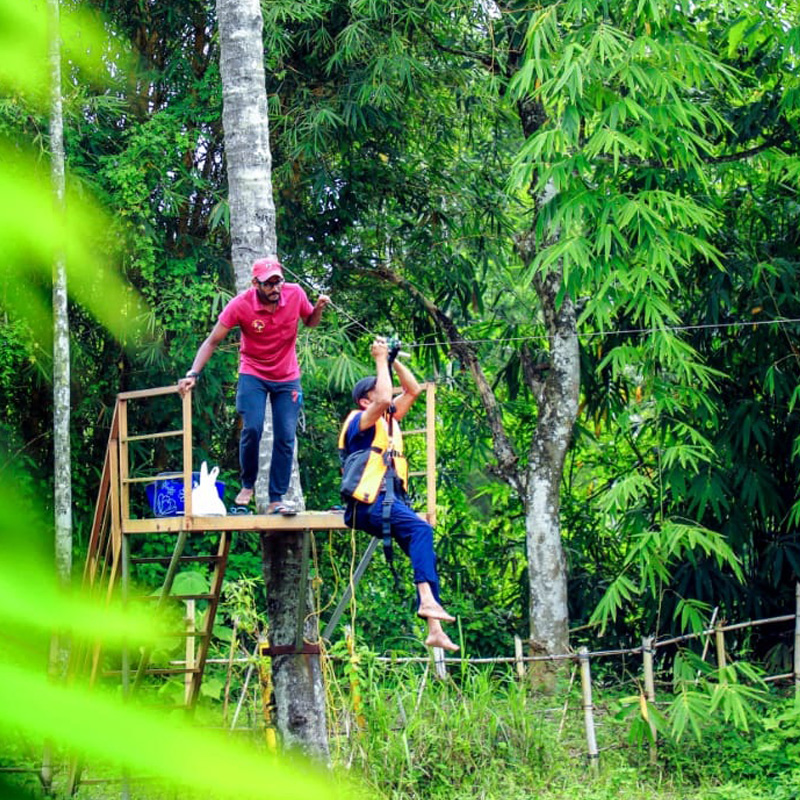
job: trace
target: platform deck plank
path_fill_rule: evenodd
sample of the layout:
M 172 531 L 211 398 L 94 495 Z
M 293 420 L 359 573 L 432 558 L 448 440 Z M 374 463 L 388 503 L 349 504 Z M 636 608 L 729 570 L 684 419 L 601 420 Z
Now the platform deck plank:
M 251 532 L 321 530 L 342 530 L 346 529 L 342 512 L 324 511 L 307 511 L 288 517 L 277 515 L 246 515 L 169 517 L 142 519 L 122 519 L 122 530 L 124 534 L 170 533 L 184 531 L 228 531 Z

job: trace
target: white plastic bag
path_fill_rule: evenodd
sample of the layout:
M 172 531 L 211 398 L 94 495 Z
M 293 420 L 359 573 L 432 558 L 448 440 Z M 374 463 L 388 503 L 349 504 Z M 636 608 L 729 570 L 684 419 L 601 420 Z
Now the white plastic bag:
M 219 467 L 215 467 L 209 472 L 205 460 L 201 466 L 199 484 L 192 489 L 192 516 L 225 516 L 227 512 L 223 502 L 216 489 L 216 479 L 219 473 Z

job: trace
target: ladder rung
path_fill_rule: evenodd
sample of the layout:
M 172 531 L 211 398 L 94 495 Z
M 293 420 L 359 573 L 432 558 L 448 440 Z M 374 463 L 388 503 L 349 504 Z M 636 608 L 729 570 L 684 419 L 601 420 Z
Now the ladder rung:
M 168 386 L 124 392 L 117 394 L 118 401 L 126 401 L 130 399 L 137 399 L 154 397 L 169 394 L 177 394 L 179 390 L 177 384 L 172 384 Z
M 169 564 L 172 560 L 170 556 L 156 556 L 152 557 L 133 557 L 129 560 L 131 564 L 160 563 Z M 215 563 L 220 561 L 220 557 L 207 555 L 203 556 L 196 556 L 189 555 L 178 558 L 179 562 L 210 563 Z
M 217 595 L 211 594 L 187 594 L 175 595 L 169 594 L 166 599 L 179 600 L 210 600 L 217 599 Z M 161 595 L 147 595 L 145 596 L 141 596 L 131 599 L 136 599 L 146 601 L 161 600 Z
M 407 431 L 404 430 L 402 433 L 404 437 L 411 435 L 427 434 L 427 428 L 420 428 L 418 429 L 414 429 Z
M 174 475 L 162 476 L 158 475 L 150 477 L 124 478 L 120 481 L 124 484 L 149 483 L 160 481 L 175 480 L 182 480 L 182 474 L 172 474 Z
M 199 674 L 200 672 L 199 667 L 187 668 L 179 668 L 175 667 L 173 668 L 146 668 L 142 673 L 146 675 L 157 675 L 180 674 Z
M 424 471 L 411 471 L 408 473 L 409 477 L 417 477 L 426 476 L 427 472 L 423 470 Z
M 175 430 L 148 434 L 140 434 L 123 437 L 119 440 L 122 442 L 129 442 L 163 438 L 174 437 L 183 435 L 183 429 L 179 430 Z
M 199 668 L 195 667 L 191 668 L 148 668 L 143 670 L 143 674 L 148 675 L 188 674 L 199 674 Z M 103 677 L 117 676 L 123 674 L 122 670 L 109 670 L 103 672 Z M 131 667 L 130 674 L 136 674 L 136 667 Z

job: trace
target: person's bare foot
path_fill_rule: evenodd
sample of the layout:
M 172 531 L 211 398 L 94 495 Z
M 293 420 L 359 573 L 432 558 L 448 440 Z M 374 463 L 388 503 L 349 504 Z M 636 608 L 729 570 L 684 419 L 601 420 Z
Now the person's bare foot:
M 431 632 L 425 640 L 425 645 L 429 647 L 438 647 L 451 652 L 456 652 L 459 650 L 459 646 L 452 642 L 445 632 L 440 630 Z
M 417 612 L 418 617 L 436 619 L 451 622 L 455 622 L 455 617 L 451 616 L 442 606 L 436 603 L 429 603 L 425 604 L 421 604 Z
M 243 487 L 235 498 L 234 503 L 237 505 L 241 505 L 245 506 L 249 504 L 252 499 L 254 492 L 252 488 Z

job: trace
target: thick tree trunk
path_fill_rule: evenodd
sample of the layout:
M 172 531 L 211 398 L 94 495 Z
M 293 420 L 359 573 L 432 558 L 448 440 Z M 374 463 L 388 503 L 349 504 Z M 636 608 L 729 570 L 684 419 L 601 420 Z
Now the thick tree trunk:
M 530 598 L 529 613 L 531 650 L 536 654 L 566 653 L 569 644 L 568 629 L 567 574 L 561 535 L 559 494 L 565 459 L 578 409 L 580 376 L 580 368 L 575 309 L 570 298 L 565 296 L 558 305 L 557 298 L 561 283 L 561 274 L 552 273 L 534 281 L 543 308 L 550 342 L 550 359 L 544 378 L 524 359 L 528 381 L 538 396 L 538 422 L 530 445 L 524 498 Z M 550 669 L 540 669 L 533 672 L 542 677 Z
M 251 281 L 250 270 L 254 259 L 277 252 L 274 201 L 272 191 L 268 117 L 263 61 L 262 18 L 259 0 L 216 0 L 220 39 L 221 76 L 223 87 L 223 124 L 228 175 L 233 267 L 238 291 L 245 289 Z M 273 659 L 273 680 L 279 729 L 285 746 L 296 748 L 327 762 L 328 746 L 323 685 L 318 655 L 285 655 Z M 265 538 L 262 543 L 264 575 L 267 589 L 271 645 L 276 646 L 292 645 L 296 642 L 301 596 L 308 610 L 307 588 L 299 585 L 303 562 L 302 535 Z M 260 452 L 260 481 L 268 475 L 272 438 L 271 416 L 268 412 Z M 305 613 L 303 637 L 306 641 L 318 641 L 318 619 Z M 295 497 L 301 496 L 296 464 L 293 481 Z M 262 506 L 266 493 L 257 485 L 257 495 Z
M 568 630 L 567 573 L 560 526 L 560 488 L 565 460 L 578 410 L 580 383 L 580 365 L 576 314 L 572 298 L 562 291 L 563 276 L 559 268 L 536 276 L 533 282 L 545 320 L 549 344 L 549 361 L 544 370 L 534 367 L 525 348 L 522 355 L 525 379 L 537 399 L 538 421 L 530 446 L 523 502 L 525 510 L 530 599 L 529 603 L 530 647 L 534 654 L 566 654 L 569 642 Z M 546 111 L 538 101 L 524 97 L 518 104 L 521 127 L 526 137 L 533 135 L 546 118 Z M 517 249 L 524 264 L 531 264 L 541 244 L 532 230 L 517 238 Z M 537 212 L 555 197 L 555 188 L 549 184 L 540 195 L 532 194 Z M 543 679 L 554 671 L 545 665 L 531 673 Z M 552 241 L 558 237 L 558 231 L 550 231 Z
M 302 571 L 304 538 L 312 533 L 281 533 L 263 534 L 261 538 L 265 580 L 268 588 L 267 599 L 269 622 L 269 641 L 272 646 L 298 645 L 302 650 L 304 643 L 319 643 L 318 618 L 310 613 L 313 608 L 313 596 L 310 585 Z M 326 764 L 329 758 L 325 710 L 325 694 L 319 654 L 292 654 L 272 656 L 272 681 L 275 693 L 277 725 L 285 748 L 302 752 Z M 298 611 L 298 603 L 302 600 L 305 608 Z M 286 597 L 276 591 L 281 586 Z M 299 627 L 301 634 L 297 643 Z
M 216 0 L 220 42 L 220 68 L 223 92 L 223 127 L 229 191 L 231 252 L 237 290 L 242 292 L 251 282 L 250 270 L 255 259 L 276 253 L 277 244 L 274 203 L 272 189 L 269 126 L 263 59 L 262 31 L 263 23 L 258 0 Z

